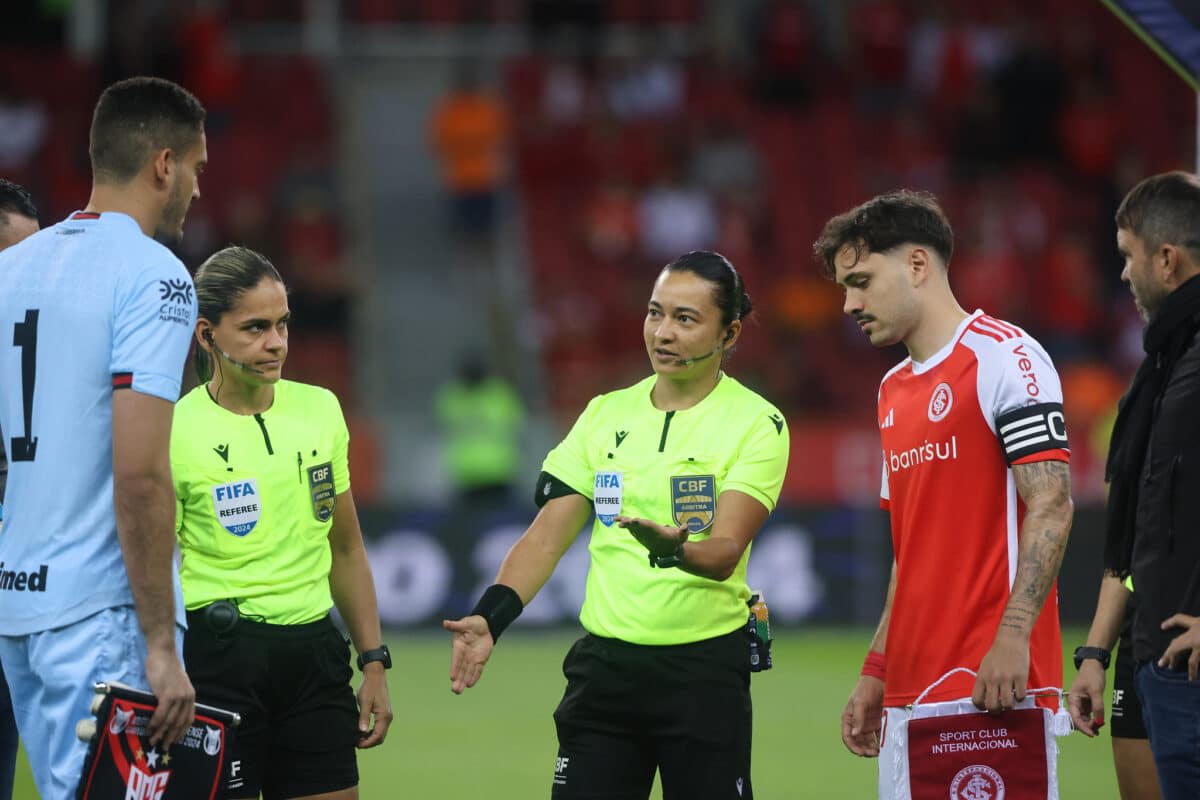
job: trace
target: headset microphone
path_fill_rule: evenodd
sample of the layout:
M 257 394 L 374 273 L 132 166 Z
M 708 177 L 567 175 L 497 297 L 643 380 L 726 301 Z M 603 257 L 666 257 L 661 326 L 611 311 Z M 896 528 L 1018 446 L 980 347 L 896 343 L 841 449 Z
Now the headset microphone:
M 674 363 L 678 366 L 690 366 L 696 363 L 710 358 L 723 350 L 722 346 L 719 345 L 708 353 L 695 357 L 683 359 L 675 359 Z
M 217 353 L 232 365 L 240 369 L 260 375 L 266 375 L 265 371 L 251 366 L 232 358 L 219 347 L 215 343 L 211 330 L 206 330 L 204 334 L 204 338 L 215 351 Z

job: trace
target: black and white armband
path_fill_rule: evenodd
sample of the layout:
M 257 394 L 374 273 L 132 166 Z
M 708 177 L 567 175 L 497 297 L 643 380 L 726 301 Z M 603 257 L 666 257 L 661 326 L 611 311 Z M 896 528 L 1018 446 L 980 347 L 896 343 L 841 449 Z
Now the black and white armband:
M 1040 403 L 1022 407 L 1002 414 L 996 420 L 996 431 L 1007 461 L 1010 466 L 1021 459 L 1045 451 L 1069 449 L 1062 403 Z

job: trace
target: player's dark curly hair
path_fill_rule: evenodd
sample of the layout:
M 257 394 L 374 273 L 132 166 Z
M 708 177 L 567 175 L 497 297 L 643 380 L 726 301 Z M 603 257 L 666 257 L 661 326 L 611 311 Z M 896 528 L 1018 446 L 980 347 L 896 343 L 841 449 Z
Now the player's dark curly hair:
M 8 180 L 0 178 L 0 225 L 6 224 L 6 215 L 15 213 L 36 220 L 38 216 L 37 209 L 29 192 L 21 186 Z
M 266 257 L 251 249 L 239 246 L 230 246 L 214 253 L 197 269 L 194 278 L 199 317 L 204 318 L 214 325 L 219 324 L 224 315 L 231 310 L 245 293 L 256 286 L 265 278 L 270 278 L 279 283 L 284 283 L 280 273 Z M 201 382 L 207 382 L 213 375 L 211 356 L 202 347 L 196 346 L 194 354 L 194 366 Z
M 742 277 L 729 260 L 719 253 L 708 251 L 692 251 L 667 264 L 664 270 L 672 272 L 679 271 L 691 272 L 713 284 L 714 301 L 721 313 L 722 326 L 727 326 L 735 320 L 746 319 L 753 311 L 752 302 L 745 289 Z
M 1185 248 L 1200 257 L 1200 180 L 1194 175 L 1178 170 L 1149 177 L 1137 184 L 1124 198 L 1114 217 L 1118 228 L 1127 230 L 1142 241 L 1148 252 L 1156 250 L 1162 245 L 1169 244 Z
M 134 77 L 112 84 L 103 92 L 96 105 L 90 132 L 89 148 L 94 178 L 100 182 L 121 184 L 130 180 L 139 172 L 151 154 L 169 148 L 180 155 L 196 144 L 202 132 L 206 111 L 197 98 L 185 89 L 168 80 L 152 77 Z
M 935 197 L 931 193 L 900 190 L 880 195 L 828 221 L 813 247 L 814 254 L 821 263 L 826 274 L 832 278 L 836 273 L 836 257 L 845 247 L 850 246 L 855 254 L 855 263 L 871 253 L 883 253 L 903 244 L 915 244 L 931 248 L 948 267 L 953 250 L 953 233 L 946 214 Z

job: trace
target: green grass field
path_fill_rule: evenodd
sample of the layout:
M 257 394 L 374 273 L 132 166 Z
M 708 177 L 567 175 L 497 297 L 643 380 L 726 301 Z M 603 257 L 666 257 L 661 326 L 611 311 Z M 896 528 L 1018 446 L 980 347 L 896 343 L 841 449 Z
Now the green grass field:
M 384 746 L 360 754 L 361 796 L 366 800 L 416 798 L 455 800 L 532 800 L 549 797 L 556 747 L 551 715 L 565 684 L 559 667 L 573 637 L 565 633 L 530 634 L 517 631 L 505 636 L 479 685 L 460 697 L 450 693 L 448 679 L 449 638 L 429 633 L 389 636 L 397 666 L 391 672 L 391 695 L 396 718 Z M 839 715 L 856 677 L 870 634 L 864 630 L 786 630 L 775 643 L 773 671 L 753 677 L 755 713 L 754 783 L 759 800 L 874 798 L 875 764 L 852 756 L 840 744 Z M 1118 797 L 1107 738 L 1094 741 L 1075 733 L 1061 742 L 1060 793 L 1063 800 Z M 38 797 L 22 757 L 14 798 L 25 800 Z M 1064 642 L 1082 641 L 1082 631 L 1066 631 Z

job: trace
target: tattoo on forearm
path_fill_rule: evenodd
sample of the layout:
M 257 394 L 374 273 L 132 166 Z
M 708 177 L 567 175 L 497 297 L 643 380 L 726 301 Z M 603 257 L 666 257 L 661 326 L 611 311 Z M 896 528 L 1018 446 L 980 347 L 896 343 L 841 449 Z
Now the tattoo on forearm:
M 1070 479 L 1069 466 L 1065 462 L 1049 461 L 1015 466 L 1013 472 L 1018 492 L 1028 508 L 1022 528 L 1017 568 L 1010 599 L 1000 627 L 1026 632 L 1032 629 L 1059 570 L 1065 549 L 1071 521 Z

